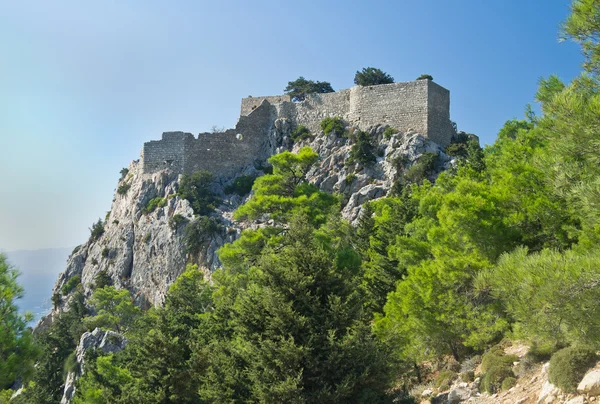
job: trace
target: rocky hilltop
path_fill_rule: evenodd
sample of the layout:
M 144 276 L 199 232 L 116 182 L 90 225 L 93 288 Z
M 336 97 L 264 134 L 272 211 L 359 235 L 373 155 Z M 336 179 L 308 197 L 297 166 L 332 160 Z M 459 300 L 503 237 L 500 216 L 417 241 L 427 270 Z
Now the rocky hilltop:
M 179 215 L 187 221 L 193 220 L 194 212 L 189 202 L 178 195 L 178 187 L 182 176 L 169 168 L 150 174 L 144 173 L 139 160 L 131 163 L 119 181 L 112 205 L 103 223 L 103 232 L 75 249 L 68 260 L 66 270 L 60 274 L 53 291 L 54 312 L 62 310 L 68 303 L 70 294 L 66 293 L 68 281 L 79 275 L 86 296 L 90 297 L 95 277 L 103 271 L 110 276 L 115 286 L 129 289 L 142 307 L 161 304 L 169 286 L 185 268 L 186 263 L 195 263 L 208 275 L 219 266 L 217 251 L 223 245 L 236 239 L 245 227 L 261 225 L 261 221 L 235 222 L 232 212 L 252 194 L 242 197 L 226 193 L 226 189 L 237 177 L 244 175 L 256 177 L 264 174 L 266 161 L 245 167 L 229 178 L 217 178 L 211 190 L 220 197 L 221 203 L 212 215 L 221 222 L 220 230 L 204 243 L 198 254 L 187 254 L 184 238 L 184 226 L 173 225 L 172 217 Z M 268 155 L 287 150 L 294 152 L 305 146 L 311 147 L 321 157 L 308 174 L 308 180 L 324 191 L 340 195 L 343 217 L 351 221 L 357 221 L 363 203 L 388 194 L 402 169 L 414 165 L 425 152 L 440 154 L 438 168 L 433 176 L 454 163 L 444 152 L 441 146 L 412 131 L 384 136 L 385 126 L 372 126 L 367 131 L 373 141 L 377 154 L 376 163 L 364 167 L 359 164 L 346 165 L 352 144 L 351 139 L 321 132 L 308 139 L 296 142 L 291 141 L 292 128 L 285 119 L 278 119 L 269 134 L 271 141 L 264 144 L 271 149 L 263 151 Z M 164 198 L 165 204 L 146 214 L 144 209 L 153 198 Z M 397 167 L 400 160 L 403 167 Z M 51 321 L 51 315 L 45 320 Z

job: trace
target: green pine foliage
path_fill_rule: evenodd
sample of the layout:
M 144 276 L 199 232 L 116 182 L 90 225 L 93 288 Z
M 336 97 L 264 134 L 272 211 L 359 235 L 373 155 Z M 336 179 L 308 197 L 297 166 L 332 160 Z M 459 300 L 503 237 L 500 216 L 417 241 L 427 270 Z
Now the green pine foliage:
M 248 175 L 242 175 L 235 178 L 233 182 L 225 187 L 224 191 L 226 194 L 230 194 L 234 193 L 240 196 L 244 196 L 250 193 L 256 177 Z
M 394 79 L 388 74 L 377 68 L 368 67 L 361 70 L 362 71 L 357 71 L 354 78 L 354 84 L 361 86 L 370 86 L 384 84 L 389 84 L 394 82 Z
M 125 289 L 119 290 L 112 286 L 105 286 L 104 288 L 96 289 L 90 301 L 90 305 L 94 308 L 95 315 L 85 319 L 85 325 L 90 331 L 97 327 L 112 330 L 119 332 L 126 332 L 133 324 L 140 311 L 138 307 L 134 305 L 133 300 L 129 291 Z
M 376 145 L 375 144 L 369 133 L 358 130 L 353 133 L 352 137 L 354 142 L 351 148 L 349 159 L 347 160 L 347 164 L 358 163 L 364 166 L 369 165 L 376 162 L 377 158 L 375 154 Z
M 104 233 L 104 224 L 101 219 L 98 219 L 98 221 L 94 223 L 90 229 L 90 240 L 93 241 L 97 241 Z
M 309 129 L 303 125 L 299 125 L 292 131 L 291 136 L 290 136 L 293 141 L 296 142 L 303 140 L 309 139 L 311 135 L 311 133 Z
M 337 199 L 332 195 L 319 191 L 317 187 L 307 182 L 306 175 L 318 158 L 317 154 L 308 147 L 304 147 L 296 154 L 287 151 L 269 158 L 269 162 L 273 167 L 273 174 L 257 178 L 253 186 L 254 196 L 246 203 L 238 208 L 234 216 L 238 220 L 248 219 L 253 220 L 265 216 L 269 217 L 279 222 L 284 221 L 296 213 L 301 212 L 307 214 L 312 221 L 323 223 L 331 209 L 337 205 Z
M 30 382 L 24 384 L 25 390 L 19 397 L 23 403 L 48 403 L 59 404 L 64 391 L 64 370 L 67 359 L 74 351 L 79 341 L 80 337 L 86 330 L 81 320 L 87 313 L 84 297 L 80 291 L 76 291 L 69 300 L 69 308 L 55 317 L 49 327 L 38 331 L 34 337 L 34 341 L 40 352 L 36 364 L 35 372 Z
M 329 117 L 331 118 L 326 118 L 321 121 L 320 126 L 323 131 L 325 135 L 333 134 L 339 137 L 346 135 L 346 124 L 341 117 Z
M 205 243 L 210 240 L 210 238 L 220 230 L 220 225 L 217 219 L 205 216 L 200 216 L 186 225 L 184 233 L 184 240 L 187 252 L 193 254 L 197 254 Z
M 184 174 L 179 184 L 178 194 L 180 197 L 189 201 L 193 209 L 195 214 L 203 216 L 207 215 L 213 212 L 216 207 L 220 202 L 219 198 L 214 193 L 210 188 L 214 180 L 214 175 L 210 172 L 201 170 L 191 174 Z
M 291 96 L 292 100 L 296 102 L 304 101 L 307 95 L 315 93 L 325 93 L 334 92 L 334 91 L 329 82 L 322 82 L 318 81 L 308 80 L 301 76 L 294 81 L 288 82 L 287 86 L 284 90 L 285 93 Z
M 81 279 L 80 275 L 76 275 L 72 277 L 62 286 L 61 290 L 62 295 L 66 295 L 70 293 L 81 284 Z
M 31 314 L 22 315 L 16 305 L 16 300 L 22 298 L 24 294 L 23 289 L 17 282 L 18 272 L 8 262 L 4 255 L 0 253 L 0 391 L 11 388 L 14 382 L 30 380 L 34 369 L 34 361 L 38 352 L 36 347 L 33 343 L 31 330 L 27 326 L 27 322 L 31 320 Z
M 165 198 L 157 197 L 148 201 L 146 205 L 142 210 L 143 215 L 144 214 L 149 214 L 151 213 L 158 208 L 166 207 L 167 203 L 167 199 Z

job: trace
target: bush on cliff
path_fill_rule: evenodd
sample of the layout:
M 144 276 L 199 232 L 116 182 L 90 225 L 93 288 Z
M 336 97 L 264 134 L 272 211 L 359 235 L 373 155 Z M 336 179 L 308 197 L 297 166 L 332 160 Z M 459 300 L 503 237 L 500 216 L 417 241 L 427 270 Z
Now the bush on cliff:
M 326 118 L 321 121 L 320 126 L 323 131 L 325 135 L 334 134 L 339 137 L 343 136 L 346 132 L 346 125 L 341 117 L 334 117 L 330 118 Z
M 294 129 L 291 134 L 291 139 L 295 142 L 296 142 L 310 138 L 311 133 L 309 129 L 303 125 L 300 125 Z
M 211 186 L 214 180 L 214 175 L 210 172 L 204 170 L 200 170 L 190 175 L 186 174 L 183 175 L 179 185 L 178 193 L 180 197 L 189 201 L 193 209 L 195 214 L 203 216 L 212 213 L 220 201 L 211 190 Z
M 424 152 L 417 162 L 412 165 L 409 169 L 405 171 L 404 175 L 404 179 L 410 183 L 415 183 L 419 184 L 421 183 L 430 176 L 435 173 L 439 166 L 439 154 L 430 152 Z
M 220 229 L 220 224 L 216 219 L 205 216 L 200 216 L 191 222 L 185 227 L 184 240 L 187 252 L 193 254 L 197 254 L 205 243 Z
M 359 130 L 354 132 L 352 136 L 355 143 L 351 147 L 349 159 L 347 160 L 347 164 L 351 164 L 356 162 L 366 166 L 375 162 L 376 162 L 377 158 L 375 154 L 375 149 L 376 147 L 369 133 Z
M 158 208 L 164 207 L 167 203 L 167 199 L 159 197 L 157 197 L 148 201 L 146 205 L 142 210 L 143 215 L 144 214 L 149 214 L 151 213 Z
M 225 187 L 224 191 L 226 194 L 230 194 L 234 193 L 240 196 L 244 196 L 248 194 L 251 190 L 254 183 L 256 177 L 248 175 L 242 175 L 237 177 L 233 182 Z
M 90 231 L 90 239 L 91 241 L 95 241 L 99 239 L 104 233 L 104 224 L 101 219 L 98 219 L 98 221 L 92 225 L 93 226 L 89 229 Z

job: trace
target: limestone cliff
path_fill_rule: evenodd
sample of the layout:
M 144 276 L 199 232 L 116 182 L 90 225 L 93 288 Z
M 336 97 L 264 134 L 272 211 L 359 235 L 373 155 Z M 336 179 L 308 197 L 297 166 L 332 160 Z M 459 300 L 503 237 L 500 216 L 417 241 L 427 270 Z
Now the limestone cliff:
M 65 284 L 75 276 L 79 275 L 87 298 L 91 295 L 94 280 L 100 271 L 105 271 L 112 279 L 115 286 L 129 289 L 142 307 L 161 304 L 169 287 L 184 269 L 187 263 L 196 263 L 208 275 L 220 266 L 216 252 L 222 245 L 236 239 L 244 228 L 260 223 L 238 223 L 233 220 L 233 211 L 248 198 L 225 194 L 225 186 L 241 174 L 256 176 L 265 174 L 251 164 L 228 178 L 218 177 L 212 189 L 223 201 L 213 214 L 222 224 L 220 230 L 204 243 L 198 254 L 191 255 L 186 252 L 184 237 L 184 225 L 174 226 L 172 219 L 174 215 L 180 215 L 189 221 L 193 219 L 193 211 L 188 201 L 179 197 L 177 191 L 181 176 L 169 168 L 150 174 L 144 173 L 140 161 L 134 161 L 128 166 L 128 171 L 119 181 L 111 209 L 105 218 L 103 234 L 88 241 L 74 250 L 68 260 L 66 269 L 59 277 L 54 288 L 55 313 L 68 305 L 69 292 L 65 293 Z M 309 146 L 319 154 L 320 158 L 308 175 L 308 180 L 327 192 L 341 194 L 343 203 L 343 216 L 353 222 L 357 220 L 363 203 L 387 195 L 399 174 L 398 161 L 402 161 L 403 167 L 408 169 L 425 152 L 440 153 L 440 171 L 454 163 L 444 154 L 441 147 L 419 134 L 410 132 L 384 136 L 385 126 L 372 126 L 368 130 L 375 148 L 376 162 L 366 167 L 356 164 L 346 164 L 352 145 L 352 140 L 334 135 L 326 136 L 322 131 L 309 139 L 295 143 L 291 141 L 291 126 L 283 119 L 278 119 L 268 133 L 271 141 L 264 153 L 268 155 L 285 150 L 295 151 L 304 146 Z M 144 209 L 150 200 L 157 197 L 164 198 L 166 205 L 144 214 Z M 52 321 L 50 316 L 42 321 Z

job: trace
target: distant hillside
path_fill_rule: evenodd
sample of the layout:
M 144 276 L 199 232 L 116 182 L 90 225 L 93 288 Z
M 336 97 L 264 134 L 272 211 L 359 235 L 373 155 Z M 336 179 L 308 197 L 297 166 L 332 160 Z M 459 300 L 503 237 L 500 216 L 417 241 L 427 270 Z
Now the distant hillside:
M 53 249 L 27 250 L 18 250 L 5 253 L 10 263 L 18 269 L 21 274 L 18 279 L 19 283 L 25 288 L 25 294 L 24 298 L 17 301 L 18 306 L 24 311 L 31 311 L 35 316 L 33 324 L 44 314 L 51 308 L 50 298 L 53 285 L 58 274 L 64 269 L 66 261 L 73 248 L 57 248 Z

